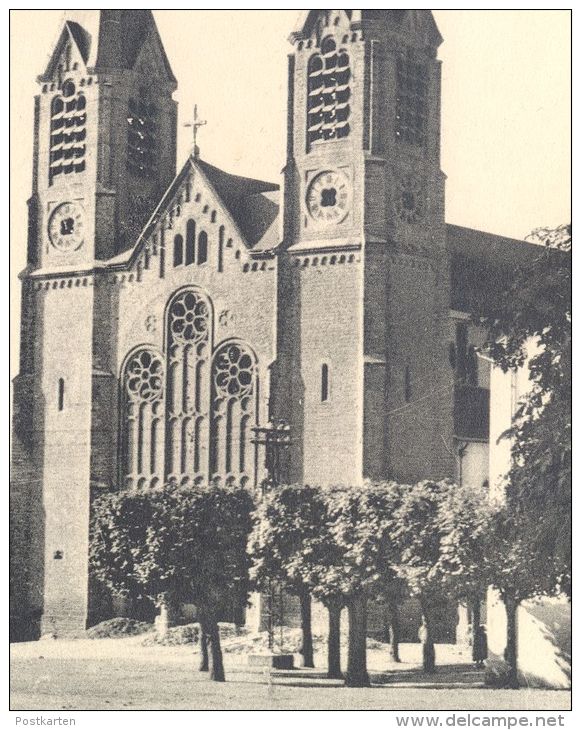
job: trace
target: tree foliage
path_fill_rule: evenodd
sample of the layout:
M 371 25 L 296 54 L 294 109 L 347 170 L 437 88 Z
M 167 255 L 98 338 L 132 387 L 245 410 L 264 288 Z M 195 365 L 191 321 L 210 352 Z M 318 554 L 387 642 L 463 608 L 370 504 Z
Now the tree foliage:
M 301 620 L 303 635 L 302 651 L 304 666 L 314 666 L 311 622 L 310 591 L 302 569 L 301 555 L 318 540 L 318 528 L 322 521 L 323 504 L 316 488 L 300 485 L 289 485 L 270 490 L 263 497 L 254 514 L 255 526 L 250 538 L 248 548 L 252 561 L 251 576 L 254 584 L 259 590 L 270 591 L 272 581 L 282 586 L 290 593 L 298 596 L 301 603 Z
M 185 489 L 167 488 L 146 492 L 122 492 L 103 495 L 93 503 L 91 532 L 90 563 L 93 575 L 112 591 L 130 598 L 150 597 L 158 607 L 177 601 L 196 603 L 202 630 L 210 644 L 211 678 L 221 681 L 224 677 L 217 621 L 219 607 L 234 595 L 242 601 L 247 598 L 249 561 L 246 546 L 251 527 L 252 498 L 247 491 L 213 487 L 209 489 L 198 487 Z
M 490 581 L 490 575 L 488 563 L 488 551 L 494 548 L 490 541 L 490 531 L 492 510 L 487 491 L 464 486 L 456 486 L 445 491 L 439 507 L 438 523 L 441 534 L 439 545 L 439 555 L 436 569 L 446 593 L 460 601 L 473 602 L 482 600 Z
M 570 596 L 571 565 L 571 300 L 571 227 L 567 225 L 552 229 L 539 229 L 532 234 L 533 241 L 543 244 L 531 265 L 518 272 L 511 286 L 500 299 L 495 310 L 486 322 L 489 328 L 488 349 L 496 364 L 506 372 L 527 365 L 531 385 L 530 392 L 520 403 L 511 428 L 505 435 L 513 440 L 512 463 L 507 482 L 507 501 L 532 553 L 544 555 L 553 570 L 542 573 L 546 579 L 544 590 L 550 591 L 557 585 Z

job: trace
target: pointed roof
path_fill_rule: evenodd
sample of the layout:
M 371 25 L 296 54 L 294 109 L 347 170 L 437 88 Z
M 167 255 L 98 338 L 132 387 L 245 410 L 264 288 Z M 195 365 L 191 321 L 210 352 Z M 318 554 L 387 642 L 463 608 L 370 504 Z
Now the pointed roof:
M 200 168 L 237 225 L 250 247 L 254 248 L 278 217 L 278 195 L 272 195 L 279 192 L 279 186 L 275 184 L 230 174 L 199 159 L 193 163 Z
M 347 16 L 353 28 L 360 28 L 372 23 L 376 26 L 380 22 L 389 30 L 396 31 L 408 31 L 414 27 L 421 27 L 426 34 L 429 43 L 438 46 L 442 43 L 443 39 L 438 29 L 431 10 L 364 10 L 356 9 L 343 11 Z M 306 10 L 301 12 L 291 36 L 291 42 L 311 37 L 314 31 L 320 14 L 329 11 L 317 10 Z
M 151 10 L 110 10 L 66 10 L 63 17 L 63 26 L 59 36 L 59 41 L 54 45 L 57 52 L 60 47 L 64 36 L 68 34 L 76 44 L 87 68 L 96 71 L 132 69 L 147 38 L 153 35 L 160 48 L 165 70 L 169 80 L 176 83 Z M 51 76 L 56 55 L 55 51 L 41 80 Z

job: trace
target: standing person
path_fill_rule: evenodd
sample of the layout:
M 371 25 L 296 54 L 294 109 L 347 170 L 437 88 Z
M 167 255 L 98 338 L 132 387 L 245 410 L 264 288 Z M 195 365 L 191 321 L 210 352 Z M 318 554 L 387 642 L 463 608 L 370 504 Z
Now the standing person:
M 479 625 L 478 630 L 477 628 L 475 639 L 474 656 L 477 667 L 482 667 L 486 658 L 488 653 L 487 642 L 487 636 L 486 629 L 483 625 Z

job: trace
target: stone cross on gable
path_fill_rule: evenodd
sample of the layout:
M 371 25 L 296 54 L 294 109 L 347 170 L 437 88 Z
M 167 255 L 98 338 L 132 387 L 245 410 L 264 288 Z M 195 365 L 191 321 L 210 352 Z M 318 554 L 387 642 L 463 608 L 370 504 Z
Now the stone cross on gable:
M 193 144 L 192 149 L 192 153 L 195 158 L 198 158 L 200 154 L 200 150 L 197 144 L 197 136 L 199 128 L 207 124 L 207 120 L 201 120 L 198 116 L 197 105 L 195 105 L 194 108 L 192 121 L 184 124 L 185 128 L 192 128 Z

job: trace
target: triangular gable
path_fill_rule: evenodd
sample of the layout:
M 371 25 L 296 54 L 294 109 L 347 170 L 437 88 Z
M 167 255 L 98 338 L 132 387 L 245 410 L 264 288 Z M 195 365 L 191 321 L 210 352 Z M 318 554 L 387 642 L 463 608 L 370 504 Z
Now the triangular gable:
M 263 181 L 231 175 L 199 159 L 189 158 L 170 185 L 144 227 L 132 249 L 105 262 L 105 266 L 116 268 L 131 267 L 137 259 L 147 241 L 159 225 L 170 218 L 177 199 L 185 195 L 186 185 L 197 177 L 201 184 L 209 190 L 232 229 L 250 252 L 264 253 L 266 249 L 274 248 L 279 241 L 275 242 L 279 209 L 278 201 L 273 200 L 280 186 Z
M 337 17 L 346 24 L 350 23 L 353 12 L 352 10 L 311 10 L 307 11 L 302 11 L 298 19 L 291 37 L 291 41 L 307 39 L 316 36 L 319 38 L 324 28 L 331 26 L 335 19 Z
M 107 70 L 132 69 L 145 46 L 157 60 L 157 65 L 170 82 L 176 83 L 151 10 L 71 10 L 65 12 L 62 31 L 59 35 L 45 72 L 38 80 L 44 81 L 52 80 L 57 69 L 66 44 L 72 41 L 80 59 L 89 73 Z
M 329 25 L 329 13 L 342 13 L 353 29 L 365 27 L 366 23 L 383 23 L 389 30 L 405 32 L 412 36 L 418 37 L 424 45 L 439 47 L 443 40 L 430 10 L 357 10 L 314 10 L 302 11 L 291 37 L 291 42 L 308 39 L 321 34 L 321 24 L 325 26 Z
M 90 40 L 87 35 L 79 25 L 70 21 L 65 21 L 57 42 L 44 72 L 39 78 L 40 81 L 49 81 L 55 79 L 58 71 L 59 66 L 64 67 L 69 66 L 68 70 L 72 69 L 73 63 L 81 64 L 84 69 L 86 66 L 89 50 Z

